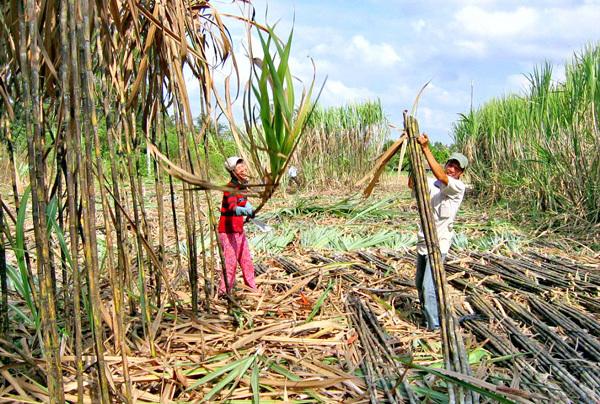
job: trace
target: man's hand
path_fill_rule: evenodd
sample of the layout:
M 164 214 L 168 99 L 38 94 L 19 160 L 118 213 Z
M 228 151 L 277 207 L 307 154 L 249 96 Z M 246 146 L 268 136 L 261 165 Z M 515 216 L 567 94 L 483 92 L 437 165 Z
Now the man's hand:
M 426 133 L 422 133 L 424 134 L 418 137 L 417 138 L 417 142 L 422 146 L 420 147 L 424 150 L 428 148 L 429 139 Z

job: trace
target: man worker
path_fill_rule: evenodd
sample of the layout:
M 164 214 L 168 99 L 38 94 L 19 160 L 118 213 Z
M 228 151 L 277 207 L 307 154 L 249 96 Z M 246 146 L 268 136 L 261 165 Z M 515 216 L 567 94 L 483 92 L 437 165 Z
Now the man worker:
M 296 182 L 296 186 L 300 186 L 300 182 L 298 178 L 298 169 L 294 166 L 290 166 L 288 170 L 288 178 L 289 176 L 288 186 L 292 186 L 292 182 Z
M 429 139 L 425 133 L 417 139 L 435 178 L 428 178 L 427 183 L 430 193 L 441 256 L 443 262 L 450 248 L 454 234 L 453 225 L 456 215 L 465 195 L 466 185 L 460 180 L 468 165 L 468 159 L 462 153 L 452 153 L 447 160 L 443 168 L 436 160 L 429 148 Z M 436 330 L 440 328 L 436 289 L 424 236 L 423 230 L 421 227 L 418 233 L 416 286 L 418 290 L 419 298 L 426 325 L 428 330 Z M 408 186 L 414 190 L 414 179 L 409 175 Z

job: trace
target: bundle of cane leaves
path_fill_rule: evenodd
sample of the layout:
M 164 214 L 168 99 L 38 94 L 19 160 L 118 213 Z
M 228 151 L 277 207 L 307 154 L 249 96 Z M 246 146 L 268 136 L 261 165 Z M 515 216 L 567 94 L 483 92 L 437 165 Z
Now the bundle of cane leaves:
M 305 123 L 312 109 L 311 97 L 314 84 L 314 77 L 307 91 L 303 86 L 302 95 L 296 105 L 296 95 L 294 89 L 294 81 L 289 66 L 289 61 L 293 32 L 291 32 L 286 42 L 282 42 L 274 32 L 274 27 L 266 26 L 266 34 L 258 30 L 258 34 L 263 52 L 263 59 L 251 57 L 253 61 L 251 90 L 257 102 L 256 106 L 249 102 L 245 111 L 245 120 L 253 164 L 268 186 L 262 196 L 262 204 L 257 208 L 257 212 L 270 197 L 284 174 L 289 159 L 295 150 L 302 135 Z M 266 152 L 264 160 L 268 160 L 268 167 L 264 166 L 259 152 Z M 250 91 L 246 98 L 250 100 Z
M 354 196 L 342 198 L 326 199 L 315 198 L 315 196 L 295 198 L 295 206 L 291 201 L 284 207 L 270 211 L 263 216 L 266 218 L 303 215 L 314 217 L 335 216 L 348 218 L 350 222 L 357 222 L 367 220 L 374 220 L 381 221 L 391 219 L 398 215 L 394 205 L 398 200 L 398 196 L 394 195 L 379 200 L 375 202 L 363 203 L 362 199 L 355 198 Z
M 282 251 L 292 242 L 296 235 L 297 231 L 289 228 L 283 228 L 278 231 L 273 231 L 259 234 L 249 240 L 249 243 L 257 250 L 265 252 L 279 253 Z

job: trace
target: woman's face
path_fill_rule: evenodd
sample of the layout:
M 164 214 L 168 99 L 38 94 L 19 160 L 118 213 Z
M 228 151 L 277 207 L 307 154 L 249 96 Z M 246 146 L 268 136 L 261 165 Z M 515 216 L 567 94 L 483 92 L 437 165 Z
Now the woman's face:
M 245 181 L 249 179 L 248 169 L 245 163 L 243 162 L 237 164 L 233 172 L 236 177 L 241 181 Z

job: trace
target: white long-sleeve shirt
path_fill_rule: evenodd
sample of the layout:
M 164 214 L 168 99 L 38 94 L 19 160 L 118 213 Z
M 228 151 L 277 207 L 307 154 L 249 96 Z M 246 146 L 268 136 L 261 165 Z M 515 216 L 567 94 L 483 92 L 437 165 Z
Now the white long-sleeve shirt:
M 432 178 L 427 179 L 432 203 L 435 222 L 441 253 L 446 254 L 449 250 L 454 235 L 453 224 L 458 210 L 463 200 L 467 186 L 460 180 L 448 176 L 448 185 L 444 185 L 442 182 Z M 428 253 L 422 228 L 419 229 L 418 238 L 417 253 L 423 255 L 427 255 Z

